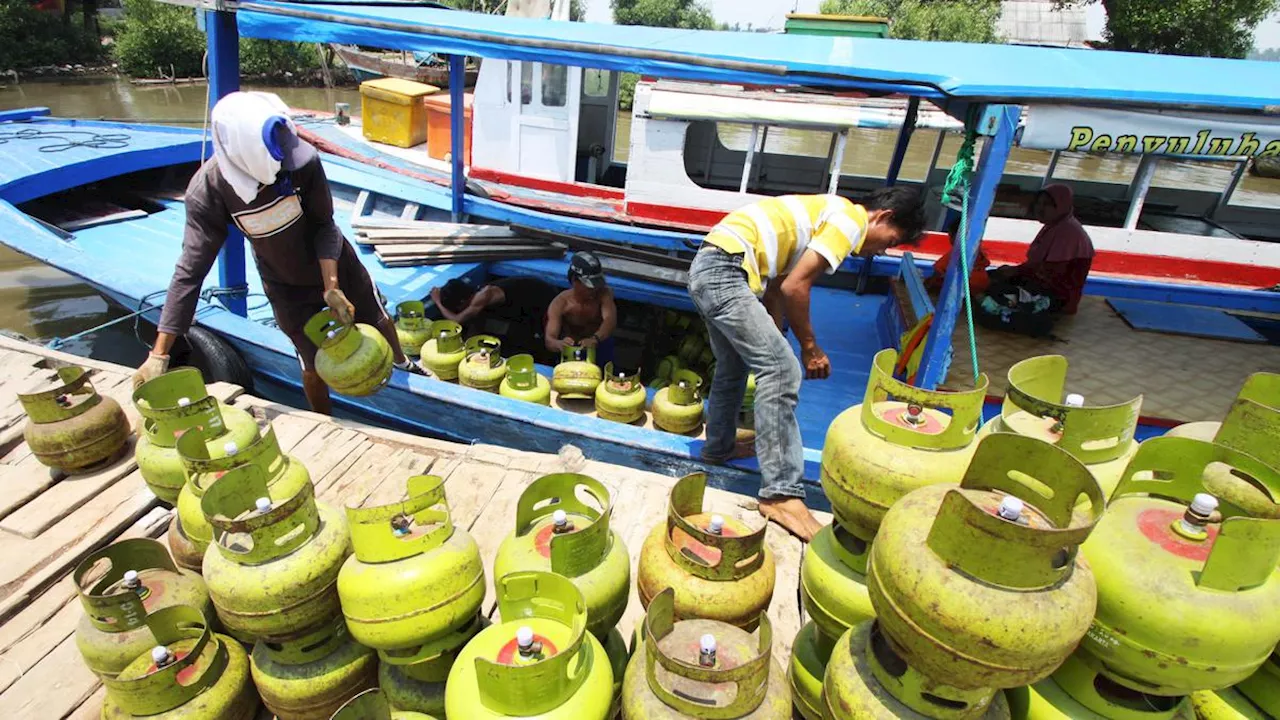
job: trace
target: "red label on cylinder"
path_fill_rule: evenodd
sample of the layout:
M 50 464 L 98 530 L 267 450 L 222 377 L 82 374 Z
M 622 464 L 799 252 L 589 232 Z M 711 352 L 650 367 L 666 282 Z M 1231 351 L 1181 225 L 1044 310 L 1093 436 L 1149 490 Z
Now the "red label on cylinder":
M 514 637 L 501 648 L 496 658 L 496 662 L 505 665 L 513 665 L 517 664 L 518 656 L 518 645 L 517 641 Z M 547 638 L 539 634 L 535 633 L 533 638 L 535 643 L 540 643 L 542 648 L 542 655 L 544 659 L 555 656 L 558 651 L 554 644 Z
M 1184 516 L 1184 511 L 1164 508 L 1152 508 L 1139 513 L 1137 520 L 1139 529 L 1147 539 L 1176 556 L 1199 562 L 1203 562 L 1207 560 L 1220 529 L 1217 525 L 1206 526 L 1207 536 L 1204 540 L 1192 540 L 1177 533 L 1172 527 Z

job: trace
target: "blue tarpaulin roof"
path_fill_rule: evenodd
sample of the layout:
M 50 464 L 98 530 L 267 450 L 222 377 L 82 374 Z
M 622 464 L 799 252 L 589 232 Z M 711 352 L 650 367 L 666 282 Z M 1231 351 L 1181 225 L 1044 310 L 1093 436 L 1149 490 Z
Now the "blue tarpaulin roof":
M 542 61 L 710 81 L 894 89 L 925 96 L 1010 102 L 1058 101 L 1146 106 L 1192 106 L 1257 112 L 1280 103 L 1280 64 L 1255 61 L 1164 56 L 1088 50 L 711 31 L 561 22 L 414 7 L 399 7 L 290 2 L 249 2 L 239 5 L 240 34 L 251 37 L 340 43 L 530 61 Z

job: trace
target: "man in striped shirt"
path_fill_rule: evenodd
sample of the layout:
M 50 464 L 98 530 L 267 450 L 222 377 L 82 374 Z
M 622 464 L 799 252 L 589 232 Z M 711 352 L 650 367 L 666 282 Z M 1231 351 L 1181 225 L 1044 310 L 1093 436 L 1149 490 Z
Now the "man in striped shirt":
M 924 226 L 921 194 L 911 187 L 877 189 L 861 206 L 837 195 L 785 196 L 764 199 L 728 215 L 707 235 L 689 271 L 689 292 L 707 327 L 718 366 L 712 384 L 703 459 L 711 463 L 724 462 L 734 455 L 737 410 L 742 403 L 748 372 L 756 375 L 755 418 L 756 448 L 761 468 L 760 512 L 807 542 L 821 527 L 804 504 L 803 447 L 795 410 L 802 377 L 823 379 L 830 375 L 830 361 L 817 343 L 809 318 L 810 290 L 821 273 L 832 274 L 849 255 L 871 257 L 895 245 L 917 242 Z M 797 361 L 782 331 L 785 319 L 801 347 L 801 364 Z

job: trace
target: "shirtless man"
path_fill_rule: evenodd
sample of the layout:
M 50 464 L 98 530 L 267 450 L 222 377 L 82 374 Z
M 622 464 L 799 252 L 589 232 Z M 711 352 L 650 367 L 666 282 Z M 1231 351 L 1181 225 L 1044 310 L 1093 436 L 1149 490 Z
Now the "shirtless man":
M 547 311 L 544 337 L 547 350 L 558 354 L 567 346 L 596 347 L 608 340 L 616 328 L 617 316 L 613 293 L 607 286 L 600 261 L 592 252 L 583 251 L 573 254 L 568 271 L 570 288 L 556 296 Z M 600 352 L 607 355 L 611 343 Z

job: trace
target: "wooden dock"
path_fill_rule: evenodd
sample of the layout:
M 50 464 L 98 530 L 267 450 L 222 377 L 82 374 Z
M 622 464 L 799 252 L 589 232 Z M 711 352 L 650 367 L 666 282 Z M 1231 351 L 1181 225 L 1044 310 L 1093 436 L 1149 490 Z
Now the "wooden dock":
M 98 679 L 83 665 L 73 635 L 83 612 L 70 576 L 77 563 L 92 551 L 125 537 L 162 538 L 175 513 L 156 498 L 145 485 L 131 456 L 91 475 L 59 479 L 35 461 L 21 437 L 26 418 L 15 396 L 57 364 L 68 361 L 95 370 L 93 382 L 100 393 L 115 398 L 137 422 L 130 400 L 132 369 L 77 357 L 0 336 L 0 706 L 6 719 L 98 718 L 105 691 Z M 444 476 L 455 524 L 474 534 L 488 569 L 502 539 L 513 530 L 516 503 L 524 486 L 545 473 L 572 471 L 593 476 L 611 489 L 616 509 L 612 523 L 625 540 L 634 569 L 644 537 L 665 517 L 668 492 L 676 479 L 594 460 L 568 449 L 555 456 L 481 444 L 461 445 L 325 417 L 248 395 L 236 386 L 217 384 L 210 391 L 225 401 L 272 421 L 283 450 L 306 464 L 321 500 L 335 506 L 388 503 L 401 499 L 407 476 L 426 473 Z M 791 644 L 802 623 L 798 585 L 802 543 L 772 524 L 766 537 L 778 563 L 777 586 L 769 614 L 774 624 L 774 660 L 785 669 Z M 760 521 L 753 498 L 707 488 L 707 506 L 754 523 Z M 635 590 L 619 629 L 626 638 L 643 611 Z M 493 612 L 492 574 L 484 612 Z

